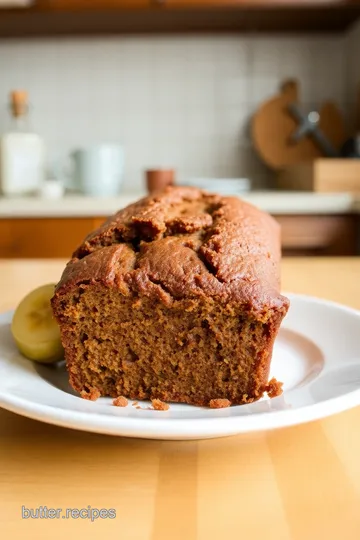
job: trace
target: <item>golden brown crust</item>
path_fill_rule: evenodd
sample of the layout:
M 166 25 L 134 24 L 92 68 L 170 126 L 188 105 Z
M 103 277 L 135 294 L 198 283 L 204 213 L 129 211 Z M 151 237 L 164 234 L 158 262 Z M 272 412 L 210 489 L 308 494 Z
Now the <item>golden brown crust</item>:
M 82 282 L 100 282 L 119 288 L 124 295 L 130 289 L 139 294 L 157 298 L 169 305 L 175 299 L 207 297 L 223 303 L 246 304 L 248 311 L 259 314 L 288 307 L 288 300 L 279 294 L 280 268 L 280 255 L 279 227 L 273 218 L 238 198 L 211 195 L 194 188 L 172 188 L 165 189 L 162 194 L 144 199 L 120 211 L 96 231 L 90 234 L 85 241 L 76 251 L 73 258 L 68 265 L 56 290 L 57 294 Z
M 134 268 L 136 257 L 134 251 L 126 244 L 115 244 L 92 253 L 88 256 L 81 259 L 71 259 L 66 266 L 60 281 L 55 290 L 55 297 L 60 291 L 63 293 L 72 288 L 76 288 L 80 285 L 88 285 L 96 283 L 100 283 L 110 286 L 116 286 L 123 295 L 128 294 L 128 288 L 124 281 L 124 276 Z

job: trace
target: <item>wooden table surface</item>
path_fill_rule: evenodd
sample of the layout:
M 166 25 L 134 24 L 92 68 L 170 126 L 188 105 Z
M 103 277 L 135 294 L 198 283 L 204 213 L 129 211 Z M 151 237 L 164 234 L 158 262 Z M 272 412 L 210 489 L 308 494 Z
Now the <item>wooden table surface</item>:
M 5 540 L 22 539 L 47 540 L 83 538 L 88 540 L 102 538 L 130 540 L 198 540 L 221 539 L 284 540 L 360 540 L 360 407 L 347 412 L 313 423 L 266 433 L 192 442 L 167 442 L 127 439 L 79 432 L 40 423 L 0 410 L 0 538 Z M 283 264 L 283 289 L 328 298 L 360 309 L 360 259 L 284 259 Z M 0 261 L 0 310 L 11 309 L 31 289 L 43 283 L 57 280 L 63 267 L 62 261 Z M 22 507 L 35 509 L 41 506 L 64 510 L 68 508 L 116 509 L 116 519 L 22 519 Z

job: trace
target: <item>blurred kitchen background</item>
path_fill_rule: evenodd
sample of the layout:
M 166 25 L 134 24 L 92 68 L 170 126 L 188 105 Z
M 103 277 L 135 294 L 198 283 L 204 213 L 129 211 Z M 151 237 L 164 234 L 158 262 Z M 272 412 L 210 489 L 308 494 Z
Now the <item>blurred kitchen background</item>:
M 241 196 L 272 213 L 282 225 L 284 253 L 292 255 L 352 255 L 359 252 L 360 165 L 360 4 L 356 1 L 320 1 L 308 2 L 261 0 L 256 2 L 208 0 L 122 0 L 85 2 L 80 0 L 34 1 L 0 0 L 0 179 L 2 194 L 0 201 L 0 257 L 68 257 L 82 238 L 108 215 L 163 183 L 190 184 Z

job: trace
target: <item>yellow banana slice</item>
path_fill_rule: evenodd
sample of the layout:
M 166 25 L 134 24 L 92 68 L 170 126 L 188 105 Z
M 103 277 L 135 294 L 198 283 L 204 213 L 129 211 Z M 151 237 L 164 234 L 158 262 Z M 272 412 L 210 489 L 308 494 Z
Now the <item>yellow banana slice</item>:
M 21 301 L 16 310 L 13 317 L 11 329 L 14 340 L 20 352 L 26 357 L 32 360 L 43 363 L 53 363 L 63 358 L 63 349 L 60 338 L 59 326 L 53 317 L 50 300 L 54 293 L 55 284 L 46 284 L 32 291 Z

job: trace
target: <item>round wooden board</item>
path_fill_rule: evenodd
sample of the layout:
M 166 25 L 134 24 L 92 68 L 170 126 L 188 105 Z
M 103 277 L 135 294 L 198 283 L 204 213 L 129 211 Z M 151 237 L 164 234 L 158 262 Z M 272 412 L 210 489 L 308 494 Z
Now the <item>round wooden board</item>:
M 299 101 L 299 90 L 297 81 L 289 80 L 282 85 L 280 94 L 266 101 L 255 114 L 252 121 L 252 136 L 255 148 L 264 162 L 272 169 L 278 170 L 286 166 L 306 161 L 311 161 L 319 157 L 323 157 L 323 153 L 310 135 L 293 144 L 291 137 L 298 127 L 298 123 L 292 116 L 288 109 L 290 104 Z M 346 137 L 343 119 L 338 107 L 333 102 L 326 102 L 319 111 L 320 116 L 319 127 L 336 149 L 340 148 Z

